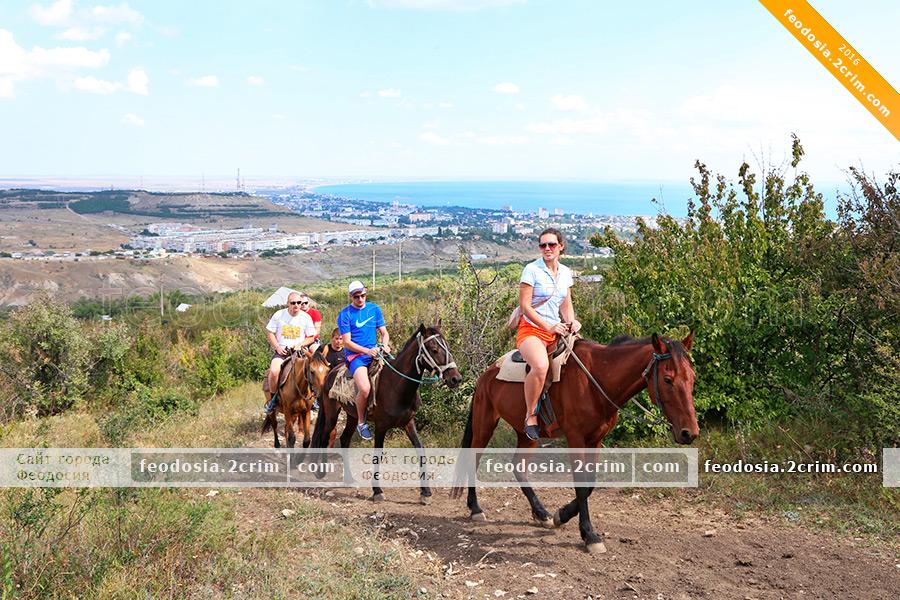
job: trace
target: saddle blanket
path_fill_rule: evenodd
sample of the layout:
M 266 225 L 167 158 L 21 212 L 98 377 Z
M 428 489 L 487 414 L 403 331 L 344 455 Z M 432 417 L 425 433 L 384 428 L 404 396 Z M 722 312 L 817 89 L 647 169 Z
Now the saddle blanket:
M 292 353 L 282 364 L 278 379 L 278 389 L 280 390 L 287 380 L 294 367 L 294 356 Z M 271 393 L 269 386 L 269 380 L 268 376 L 264 376 L 262 388 L 265 393 Z
M 338 370 L 334 378 L 332 386 L 328 391 L 328 396 L 336 400 L 342 404 L 355 410 L 356 405 L 355 401 L 358 391 L 357 386 L 353 378 L 349 376 L 347 366 L 344 362 L 334 368 Z M 381 370 L 379 361 L 373 361 L 370 373 L 371 392 L 368 397 L 367 410 L 372 408 L 375 404 L 378 379 Z
M 509 382 L 524 382 L 528 367 L 518 350 L 513 350 L 501 356 L 494 364 L 500 369 L 496 376 L 497 380 Z M 551 382 L 555 383 L 560 381 L 561 372 L 571 353 L 561 338 L 553 355 L 551 356 L 549 372 Z

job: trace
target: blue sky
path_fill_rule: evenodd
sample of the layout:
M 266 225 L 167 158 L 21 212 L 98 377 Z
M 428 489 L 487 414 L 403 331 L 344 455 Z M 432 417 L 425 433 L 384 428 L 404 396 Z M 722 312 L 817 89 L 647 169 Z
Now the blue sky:
M 732 176 L 741 162 L 783 161 L 793 131 L 799 134 L 807 150 L 806 169 L 820 181 L 842 181 L 845 167 L 858 164 L 880 175 L 900 162 L 898 142 L 757 2 L 643 2 L 473 0 L 167 1 L 111 3 L 74 0 L 0 3 L 0 177 L 125 177 L 232 178 L 238 166 L 247 179 L 337 177 L 688 180 L 695 158 Z M 900 3 L 889 1 L 858 4 L 815 0 L 811 3 L 895 87 L 900 79 L 900 43 L 896 34 Z

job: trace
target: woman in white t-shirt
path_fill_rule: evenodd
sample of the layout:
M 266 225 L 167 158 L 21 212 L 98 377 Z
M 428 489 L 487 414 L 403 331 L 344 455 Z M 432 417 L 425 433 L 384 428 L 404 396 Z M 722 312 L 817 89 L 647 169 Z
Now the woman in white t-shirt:
M 558 261 L 565 248 L 564 235 L 556 228 L 547 228 L 539 235 L 540 258 L 526 265 L 520 279 L 519 306 L 522 315 L 519 321 L 516 346 L 530 367 L 524 385 L 526 408 L 525 435 L 532 440 L 537 440 L 539 436 L 538 418 L 536 414 L 537 403 L 543 388 L 549 367 L 548 348 L 556 342 L 556 336 L 579 332 L 581 325 L 575 318 L 570 289 L 573 284 L 572 270 Z

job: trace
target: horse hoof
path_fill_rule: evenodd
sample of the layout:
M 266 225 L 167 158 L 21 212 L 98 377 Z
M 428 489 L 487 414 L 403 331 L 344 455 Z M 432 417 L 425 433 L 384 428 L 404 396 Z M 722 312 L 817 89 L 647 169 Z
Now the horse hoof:
M 483 522 L 487 520 L 485 515 L 484 512 L 479 512 L 477 513 L 472 513 L 470 516 L 470 520 L 478 522 Z
M 377 494 L 373 494 L 371 500 L 376 503 L 384 502 L 385 501 L 385 497 L 383 493 L 379 493 Z
M 607 552 L 606 545 L 602 542 L 598 542 L 596 543 L 587 544 L 586 547 L 587 552 L 591 554 L 602 554 Z
M 552 520 L 553 526 L 558 528 L 558 527 L 562 527 L 563 523 L 561 519 L 560 510 L 557 510 L 554 514 Z
M 535 516 L 532 516 L 538 525 L 544 528 L 551 529 L 557 526 L 554 521 L 554 519 L 549 517 L 546 519 L 541 519 Z
M 420 495 L 419 499 L 419 503 L 422 505 L 429 505 L 431 501 L 431 496 Z

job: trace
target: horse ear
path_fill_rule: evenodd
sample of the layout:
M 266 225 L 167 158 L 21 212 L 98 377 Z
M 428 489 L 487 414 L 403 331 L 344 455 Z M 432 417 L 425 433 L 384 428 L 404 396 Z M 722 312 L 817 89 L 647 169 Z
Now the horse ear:
M 694 332 L 692 328 L 687 336 L 687 337 L 682 340 L 682 343 L 686 351 L 690 352 L 691 350 Z
M 652 345 L 655 351 L 660 354 L 665 354 L 665 348 L 661 340 L 657 334 L 653 332 L 651 342 L 652 340 Z
M 420 323 L 420 325 L 418 329 L 418 332 L 424 334 L 426 330 L 424 323 Z

